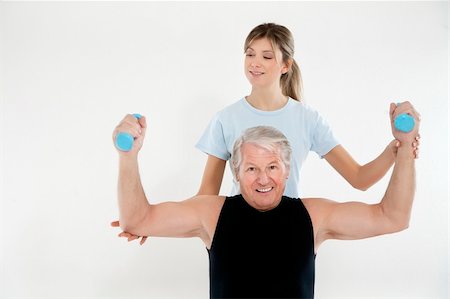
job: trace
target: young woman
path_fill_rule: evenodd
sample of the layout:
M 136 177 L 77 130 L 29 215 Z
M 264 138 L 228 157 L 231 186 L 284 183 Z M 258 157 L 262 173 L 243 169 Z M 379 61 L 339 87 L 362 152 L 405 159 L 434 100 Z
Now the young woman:
M 226 163 L 229 158 L 235 139 L 247 128 L 259 125 L 270 125 L 282 131 L 287 137 L 293 148 L 290 174 L 284 195 L 296 198 L 300 195 L 298 191 L 300 169 L 309 152 L 313 151 L 323 158 L 355 188 L 365 190 L 381 179 L 393 164 L 396 149 L 394 140 L 386 148 L 376 159 L 370 163 L 360 166 L 336 139 L 327 123 L 315 110 L 301 102 L 302 84 L 301 74 L 298 66 L 293 57 L 294 53 L 294 41 L 291 33 L 286 27 L 271 23 L 266 23 L 256 27 L 251 31 L 246 39 L 244 47 L 246 57 L 244 65 L 246 76 L 252 86 L 251 93 L 237 102 L 218 112 L 212 120 L 197 144 L 197 148 L 208 154 L 207 162 L 198 194 L 219 194 Z M 230 195 L 239 194 L 238 184 L 234 181 L 234 186 Z

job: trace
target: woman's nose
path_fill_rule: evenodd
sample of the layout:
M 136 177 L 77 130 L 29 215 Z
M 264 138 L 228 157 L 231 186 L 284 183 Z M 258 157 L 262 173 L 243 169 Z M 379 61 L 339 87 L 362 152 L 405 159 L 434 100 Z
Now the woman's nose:
M 261 67 L 261 63 L 260 59 L 256 54 L 255 57 L 254 55 L 250 61 L 250 66 L 254 67 L 256 68 Z
M 250 64 L 252 66 L 250 67 L 257 68 L 261 67 L 261 65 L 258 59 L 253 59 L 255 60 L 252 60 Z

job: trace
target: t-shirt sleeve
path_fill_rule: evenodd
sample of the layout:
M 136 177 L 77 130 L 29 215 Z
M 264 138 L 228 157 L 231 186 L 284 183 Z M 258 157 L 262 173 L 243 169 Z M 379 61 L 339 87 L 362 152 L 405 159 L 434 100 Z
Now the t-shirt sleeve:
M 221 123 L 219 118 L 219 114 L 216 114 L 214 118 L 211 121 L 201 137 L 194 147 L 208 154 L 224 160 L 228 160 L 231 156 L 227 149 L 225 141 L 222 123 Z
M 329 125 L 325 119 L 320 115 L 316 113 L 316 124 L 313 130 L 312 135 L 312 143 L 311 150 L 317 153 L 321 158 L 339 144 L 338 140 L 335 137 Z

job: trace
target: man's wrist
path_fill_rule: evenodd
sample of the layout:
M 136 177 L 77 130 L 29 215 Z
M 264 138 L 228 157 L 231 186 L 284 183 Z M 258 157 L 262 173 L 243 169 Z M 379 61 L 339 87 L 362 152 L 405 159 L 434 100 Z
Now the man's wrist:
M 125 154 L 119 154 L 119 163 L 122 164 L 135 164 L 139 161 L 138 160 L 137 154 L 123 153 Z
M 397 149 L 397 158 L 406 158 L 415 159 L 415 155 L 414 151 L 413 142 L 402 142 Z

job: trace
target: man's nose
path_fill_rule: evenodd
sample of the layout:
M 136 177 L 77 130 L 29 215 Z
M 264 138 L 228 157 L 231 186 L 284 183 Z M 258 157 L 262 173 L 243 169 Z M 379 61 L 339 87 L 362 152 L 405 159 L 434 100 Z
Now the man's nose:
M 259 184 L 264 185 L 268 183 L 269 182 L 269 178 L 266 172 L 265 171 L 261 171 L 259 174 L 258 179 L 258 183 L 261 183 Z

